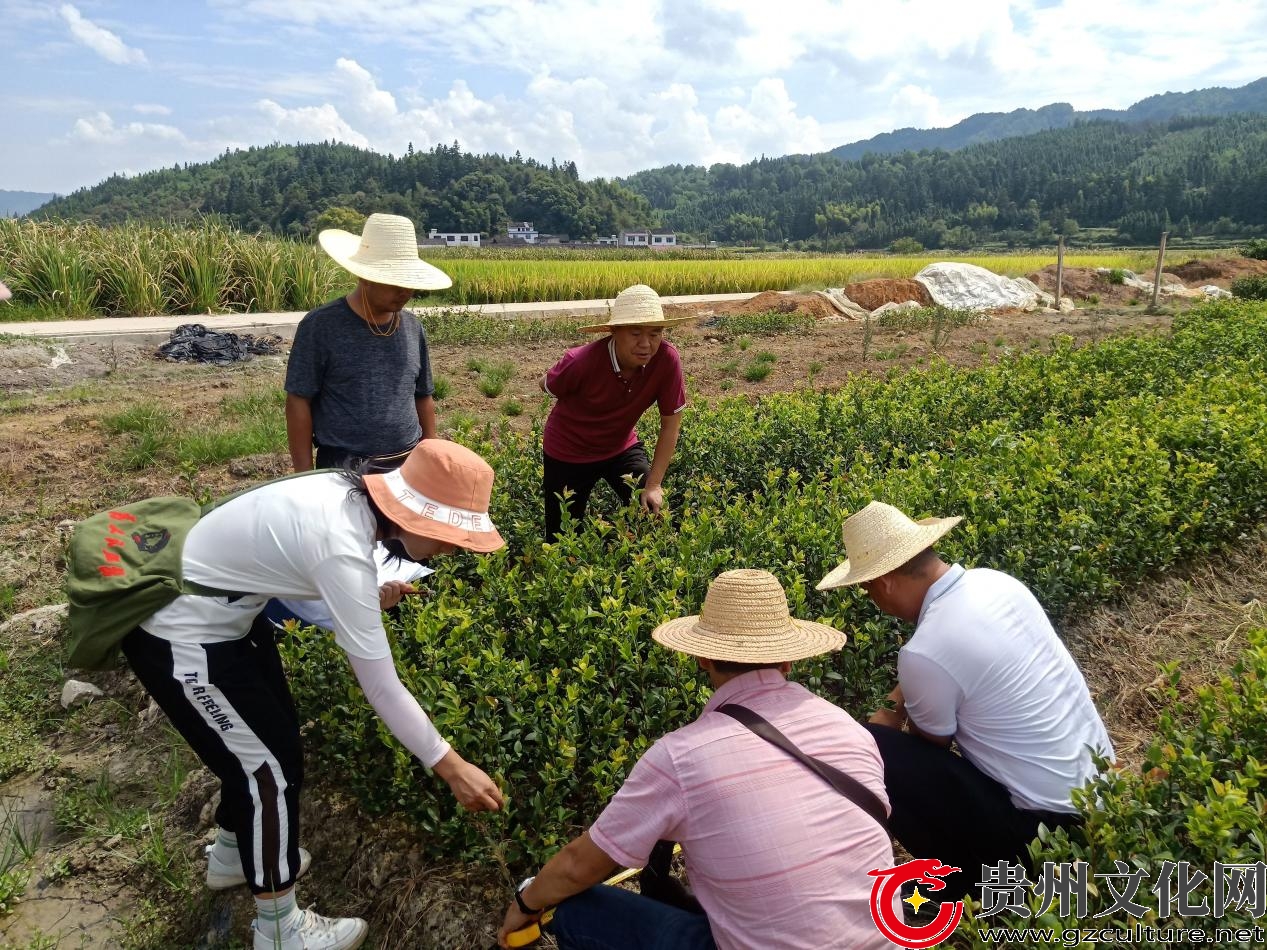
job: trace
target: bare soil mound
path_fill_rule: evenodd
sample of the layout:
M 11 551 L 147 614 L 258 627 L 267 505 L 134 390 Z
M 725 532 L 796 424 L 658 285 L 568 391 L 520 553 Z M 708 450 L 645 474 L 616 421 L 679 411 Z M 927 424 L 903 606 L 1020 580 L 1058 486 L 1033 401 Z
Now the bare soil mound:
M 664 306 L 665 314 L 670 317 L 691 316 L 744 315 L 774 312 L 791 314 L 796 313 L 808 315 L 816 319 L 837 316 L 837 312 L 827 301 L 817 294 L 768 291 L 759 294 L 747 300 L 710 302 L 706 303 Z
M 926 287 L 921 283 L 913 279 L 872 279 L 849 284 L 844 287 L 845 294 L 857 304 L 867 310 L 874 310 L 887 303 L 903 303 L 909 301 L 916 301 L 922 306 L 932 306 L 934 302 Z
M 1098 299 L 1101 304 L 1116 305 L 1137 302 L 1144 299 L 1144 292 L 1136 288 L 1110 282 L 1107 273 L 1100 273 L 1094 268 L 1065 267 L 1063 275 L 1062 296 L 1078 300 Z M 1054 294 L 1056 287 L 1056 264 L 1052 264 L 1026 276 L 1042 290 Z
M 1189 285 L 1211 284 L 1227 289 L 1233 280 L 1241 277 L 1267 274 L 1267 261 L 1239 257 L 1187 261 L 1180 265 L 1165 267 L 1164 272 L 1173 274 Z

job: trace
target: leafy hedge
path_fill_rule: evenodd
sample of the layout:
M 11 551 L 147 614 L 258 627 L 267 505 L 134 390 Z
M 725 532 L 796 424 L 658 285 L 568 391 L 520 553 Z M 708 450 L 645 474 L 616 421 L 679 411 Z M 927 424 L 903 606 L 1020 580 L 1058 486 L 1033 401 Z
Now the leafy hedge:
M 1053 615 L 1112 596 L 1126 583 L 1226 541 L 1267 513 L 1267 376 L 1262 358 L 1267 308 L 1227 304 L 1205 308 L 1167 339 L 1120 342 L 970 372 L 945 370 L 853 384 L 834 397 L 806 394 L 694 409 L 688 428 L 693 442 L 674 472 L 675 514 L 667 526 L 621 509 L 548 547 L 540 543 L 539 442 L 489 433 L 471 439 L 500 474 L 494 509 L 511 546 L 487 558 L 458 557 L 442 567 L 431 599 L 403 614 L 394 638 L 402 678 L 464 754 L 506 781 L 509 809 L 488 821 L 470 821 L 377 722 L 328 637 L 299 638 L 288 651 L 319 757 L 372 809 L 400 808 L 431 833 L 435 856 L 486 856 L 490 849 L 513 865 L 539 860 L 593 818 L 650 741 L 693 717 L 708 692 L 692 662 L 653 645 L 648 633 L 661 619 L 697 611 L 711 577 L 732 566 L 763 566 L 781 577 L 796 615 L 835 624 L 851 634 L 841 654 L 797 666 L 802 681 L 859 715 L 890 687 L 899 627 L 880 617 L 857 591 L 819 595 L 812 586 L 840 557 L 840 519 L 875 496 L 915 513 L 960 513 L 967 521 L 942 546 L 950 556 L 1011 571 L 1029 584 Z
M 1248 649 L 1231 673 L 1215 685 L 1201 688 L 1191 709 L 1180 710 L 1180 671 L 1175 664 L 1165 669 L 1161 697 L 1173 711 L 1162 715 L 1157 734 L 1139 771 L 1109 771 L 1075 795 L 1086 823 L 1070 834 L 1063 829 L 1032 846 L 1033 855 L 1056 864 L 1085 861 L 1092 873 L 1115 872 L 1115 861 L 1123 861 L 1130 872 L 1144 872 L 1137 900 L 1150 911 L 1138 922 L 1155 927 L 1197 928 L 1213 936 L 1216 928 L 1251 928 L 1264 922 L 1253 918 L 1250 907 L 1233 907 L 1217 918 L 1213 913 L 1213 884 L 1207 881 L 1193 892 L 1194 902 L 1209 901 L 1210 913 L 1185 917 L 1160 913 L 1154 883 L 1173 872 L 1164 862 L 1188 862 L 1195 871 L 1212 876 L 1215 863 L 1251 865 L 1264 859 L 1264 824 L 1267 808 L 1264 789 L 1267 773 L 1267 629 L 1250 631 Z M 1061 917 L 1056 908 L 1027 922 L 1016 917 L 968 918 L 966 932 L 973 946 L 996 946 L 980 939 L 979 926 L 1077 927 L 1080 923 L 1071 916 Z M 1135 921 L 1120 911 L 1082 924 L 1130 930 Z M 1103 912 L 1111 906 L 1110 894 L 1102 888 L 1088 903 L 1090 912 Z M 1032 900 L 1031 911 L 1042 909 Z

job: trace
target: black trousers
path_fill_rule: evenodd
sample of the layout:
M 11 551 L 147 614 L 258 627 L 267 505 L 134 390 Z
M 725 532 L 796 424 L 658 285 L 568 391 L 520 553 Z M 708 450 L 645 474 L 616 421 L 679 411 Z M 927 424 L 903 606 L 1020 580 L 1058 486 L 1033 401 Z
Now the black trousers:
M 299 721 L 277 649 L 273 626 L 260 615 L 246 638 L 202 644 L 177 643 L 154 637 L 138 627 L 123 640 L 122 649 L 139 680 L 200 759 L 221 781 L 221 799 L 215 818 L 221 827 L 236 834 L 247 884 L 255 894 L 285 890 L 293 884 L 299 865 L 299 797 L 304 780 Z
M 326 446 L 317 446 L 314 467 L 320 469 L 348 469 L 359 470 L 366 462 L 365 474 L 380 474 L 397 469 L 401 466 L 412 450 L 412 446 L 400 452 L 387 455 L 373 456 L 360 455 L 349 450 Z
M 963 871 L 945 877 L 945 889 L 925 895 L 936 901 L 954 901 L 970 894 L 982 880 L 982 865 L 993 866 L 1002 861 L 1020 863 L 1033 873 L 1027 850 L 1041 823 L 1051 828 L 1075 826 L 1082 819 L 1075 813 L 1020 809 L 1012 802 L 1007 789 L 961 756 L 907 732 L 874 724 L 866 724 L 877 743 L 884 764 L 885 784 L 891 807 L 890 832 L 914 858 L 933 858 Z
M 582 463 L 573 463 L 557 460 L 543 452 L 544 471 L 543 488 L 545 511 L 545 538 L 549 543 L 555 540 L 560 530 L 562 509 L 558 495 L 567 490 L 573 492 L 567 501 L 568 510 L 574 521 L 583 517 L 592 490 L 600 479 L 607 482 L 623 504 L 627 504 L 632 496 L 632 490 L 625 480 L 625 476 L 633 476 L 638 487 L 643 484 L 650 470 L 650 462 L 644 445 L 640 440 L 622 453 L 601 461 Z

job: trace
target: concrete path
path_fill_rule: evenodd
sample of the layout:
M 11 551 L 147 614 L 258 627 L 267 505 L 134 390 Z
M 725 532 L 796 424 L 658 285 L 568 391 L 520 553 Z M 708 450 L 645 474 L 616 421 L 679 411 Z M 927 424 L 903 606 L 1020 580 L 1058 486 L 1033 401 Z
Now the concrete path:
M 303 312 L 133 317 L 105 317 L 93 319 L 10 323 L 0 322 L 0 334 L 74 341 L 113 340 L 140 343 L 161 343 L 168 339 L 172 330 L 183 324 L 199 323 L 213 330 L 249 333 L 256 335 L 271 334 L 292 338 Z M 493 304 L 440 307 L 411 307 L 425 320 L 427 313 L 437 311 L 462 311 L 500 319 L 527 319 L 577 317 L 602 317 L 608 313 L 611 300 L 587 300 L 532 303 Z M 671 296 L 661 298 L 665 304 L 686 304 L 748 300 L 757 293 L 733 293 L 729 294 Z

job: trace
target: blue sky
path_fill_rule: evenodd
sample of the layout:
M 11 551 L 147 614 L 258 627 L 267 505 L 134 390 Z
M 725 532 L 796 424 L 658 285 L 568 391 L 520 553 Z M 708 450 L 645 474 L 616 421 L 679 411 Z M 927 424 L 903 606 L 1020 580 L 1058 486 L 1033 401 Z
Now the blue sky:
M 613 176 L 668 163 L 743 162 L 759 156 L 819 151 L 896 128 L 947 126 L 973 113 L 1070 102 L 1077 108 L 1120 108 L 1153 93 L 1245 84 L 1267 73 L 1267 0 L 1224 0 L 1214 9 L 1188 0 L 782 0 L 182 0 L 41 2 L 0 0 L 0 130 L 0 188 L 64 193 L 119 173 L 211 159 L 230 147 L 334 138 L 393 154 L 456 140 L 467 150 L 576 161 L 583 177 Z

